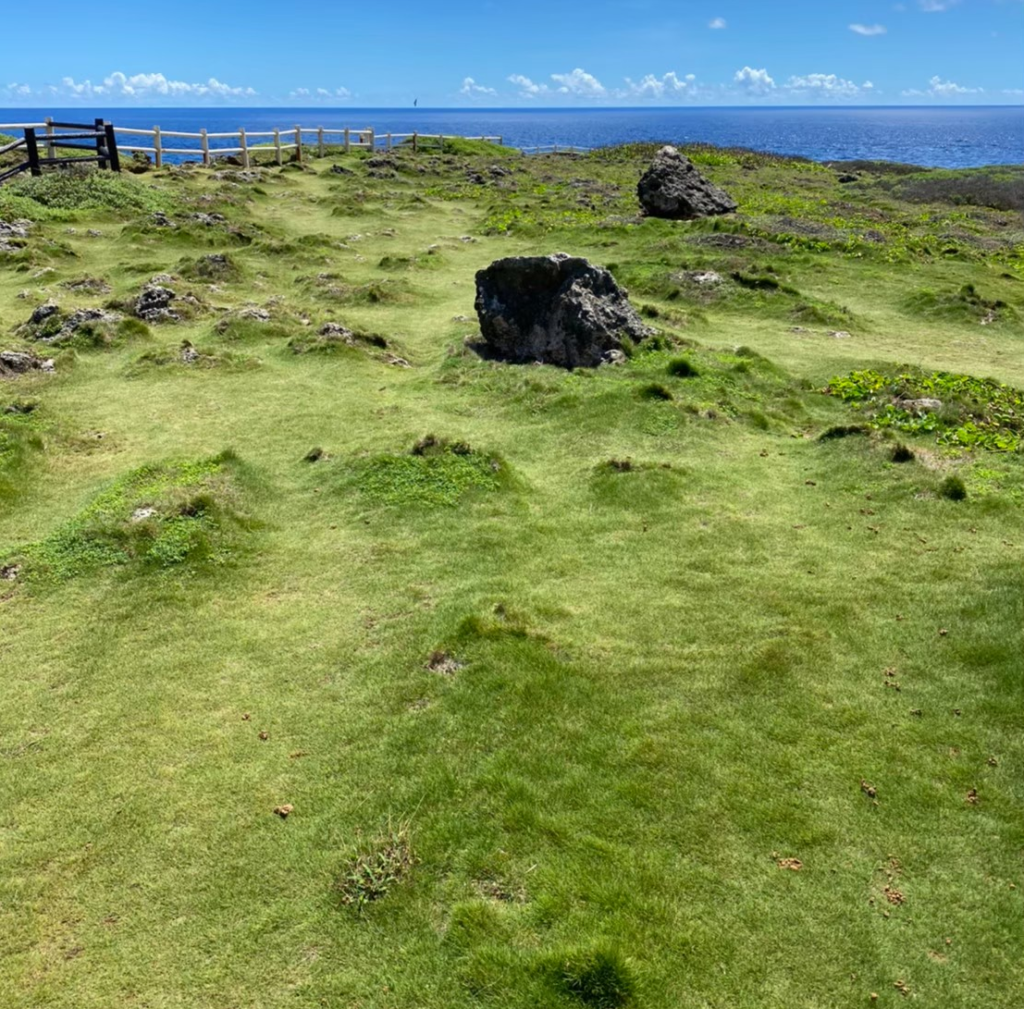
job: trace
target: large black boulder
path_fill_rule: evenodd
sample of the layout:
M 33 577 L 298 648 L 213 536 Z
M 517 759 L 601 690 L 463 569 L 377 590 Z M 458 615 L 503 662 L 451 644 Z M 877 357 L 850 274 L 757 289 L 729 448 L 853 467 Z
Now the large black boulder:
M 667 146 L 660 150 L 638 184 L 638 197 L 646 216 L 680 220 L 689 220 L 734 212 L 739 205 L 727 193 L 706 179 L 686 156 L 673 147 Z
M 591 367 L 623 359 L 623 341 L 637 341 L 650 334 L 610 273 L 582 258 L 558 253 L 547 256 L 505 258 L 476 273 L 476 309 L 487 350 L 491 356 L 515 363 L 543 362 L 568 368 Z

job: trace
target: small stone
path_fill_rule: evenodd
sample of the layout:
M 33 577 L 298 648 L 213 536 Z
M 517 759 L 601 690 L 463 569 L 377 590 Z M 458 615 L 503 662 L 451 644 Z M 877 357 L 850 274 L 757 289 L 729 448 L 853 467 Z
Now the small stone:
M 131 516 L 131 522 L 137 524 L 151 518 L 157 514 L 157 510 L 152 507 L 141 507 L 134 510 Z

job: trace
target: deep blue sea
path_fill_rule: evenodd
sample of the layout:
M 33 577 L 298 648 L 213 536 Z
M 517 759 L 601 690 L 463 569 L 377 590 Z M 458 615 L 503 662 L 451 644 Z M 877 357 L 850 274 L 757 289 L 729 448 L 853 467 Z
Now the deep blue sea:
M 472 109 L 236 108 L 0 109 L 0 123 L 39 121 L 47 115 L 79 121 L 101 116 L 123 127 L 148 128 L 159 124 L 163 130 L 226 132 L 244 126 L 249 132 L 296 126 L 361 129 L 372 126 L 378 134 L 413 132 L 459 135 L 501 135 L 510 146 L 529 147 L 555 144 L 594 147 L 633 141 L 702 142 L 804 156 L 819 160 L 878 159 L 940 167 L 966 167 L 1024 162 L 1024 107 L 959 107 L 729 108 Z M 192 141 L 168 140 L 166 146 L 193 147 Z

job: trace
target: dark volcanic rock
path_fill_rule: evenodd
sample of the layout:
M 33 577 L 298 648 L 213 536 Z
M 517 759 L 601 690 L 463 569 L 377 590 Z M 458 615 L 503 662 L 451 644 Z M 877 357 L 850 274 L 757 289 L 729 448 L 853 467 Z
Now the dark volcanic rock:
M 134 308 L 134 312 L 137 317 L 147 321 L 177 320 L 180 316 L 170 308 L 171 302 L 175 299 L 176 295 L 174 291 L 156 284 L 151 284 L 143 288 L 136 301 Z
M 487 350 L 494 356 L 514 363 L 543 362 L 570 368 L 582 366 L 592 367 L 618 359 L 624 340 L 637 341 L 650 334 L 609 272 L 581 258 L 558 253 L 549 256 L 505 258 L 476 273 L 476 309 Z
M 686 156 L 669 145 L 660 150 L 638 184 L 638 197 L 646 215 L 668 219 L 687 220 L 734 212 L 738 205 L 727 193 L 707 180 Z

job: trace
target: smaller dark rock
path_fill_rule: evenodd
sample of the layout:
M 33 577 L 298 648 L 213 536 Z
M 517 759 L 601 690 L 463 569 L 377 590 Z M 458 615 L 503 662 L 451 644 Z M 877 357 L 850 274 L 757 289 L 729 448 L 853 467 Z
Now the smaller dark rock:
M 169 320 L 176 321 L 180 316 L 169 307 L 176 297 L 175 292 L 163 286 L 152 284 L 143 288 L 135 303 L 134 312 L 136 316 L 148 322 L 155 322 Z
M 705 178 L 687 157 L 670 145 L 660 150 L 638 184 L 638 197 L 644 212 L 647 216 L 679 220 L 689 220 L 734 212 L 739 206 L 728 194 Z

